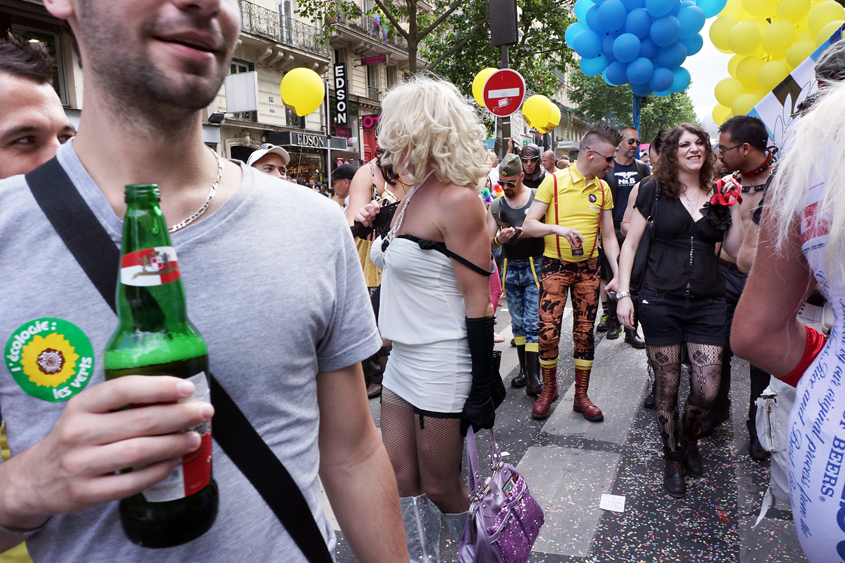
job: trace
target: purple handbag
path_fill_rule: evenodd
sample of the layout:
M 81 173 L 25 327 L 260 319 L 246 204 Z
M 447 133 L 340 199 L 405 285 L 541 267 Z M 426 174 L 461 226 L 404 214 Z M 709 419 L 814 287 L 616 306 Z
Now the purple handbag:
M 544 522 L 544 512 L 532 496 L 522 475 L 512 465 L 504 463 L 501 453 L 492 430 L 489 451 L 493 474 L 482 483 L 474 434 L 471 430 L 467 434 L 468 485 L 470 498 L 469 516 L 461 537 L 458 563 L 526 563 L 533 545 Z

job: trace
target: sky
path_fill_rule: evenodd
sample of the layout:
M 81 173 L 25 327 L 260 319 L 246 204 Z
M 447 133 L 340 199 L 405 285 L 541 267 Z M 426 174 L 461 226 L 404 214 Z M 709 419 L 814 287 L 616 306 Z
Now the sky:
M 688 92 L 699 120 L 703 123 L 706 117 L 711 114 L 712 110 L 717 103 L 714 92 L 715 85 L 721 80 L 729 77 L 727 66 L 731 56 L 720 52 L 713 45 L 709 37 L 709 28 L 716 18 L 709 18 L 701 32 L 704 39 L 704 46 L 700 52 L 686 60 L 683 66 L 691 73 L 691 85 Z

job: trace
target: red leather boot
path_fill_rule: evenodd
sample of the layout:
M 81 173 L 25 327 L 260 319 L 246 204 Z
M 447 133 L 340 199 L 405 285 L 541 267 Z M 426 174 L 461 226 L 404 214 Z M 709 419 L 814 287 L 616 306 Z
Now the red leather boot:
M 576 368 L 575 369 L 575 391 L 573 409 L 576 413 L 581 413 L 586 420 L 593 422 L 603 421 L 603 414 L 601 410 L 593 404 L 587 396 L 587 392 L 589 384 L 591 369 Z
M 558 392 L 556 372 L 556 365 L 546 366 L 541 364 L 541 369 L 543 377 L 543 388 L 538 398 L 533 405 L 532 416 L 535 419 L 545 419 L 550 416 L 553 403 L 558 399 Z

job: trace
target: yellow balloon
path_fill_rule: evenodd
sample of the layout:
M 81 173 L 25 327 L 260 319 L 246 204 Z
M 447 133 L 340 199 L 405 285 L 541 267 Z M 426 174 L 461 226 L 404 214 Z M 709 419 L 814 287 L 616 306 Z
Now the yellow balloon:
M 561 112 L 559 107 L 555 103 L 551 103 L 551 116 L 546 129 L 550 131 L 556 128 L 560 122 L 561 116 Z
M 731 50 L 738 54 L 747 55 L 753 54 L 759 48 L 761 39 L 761 34 L 760 30 L 756 24 L 752 22 L 741 22 L 734 26 L 728 33 L 728 44 Z
M 738 79 L 732 78 L 726 78 L 717 83 L 714 90 L 715 96 L 718 102 L 723 106 L 730 107 L 735 99 L 744 93 L 744 88 L 742 84 Z
M 832 0 L 815 5 L 811 9 L 808 18 L 808 27 L 812 35 L 816 36 L 819 32 L 823 28 L 831 22 L 845 20 L 845 8 Z
M 759 88 L 757 75 L 764 62 L 762 58 L 752 55 L 743 58 L 737 67 L 737 77 L 743 85 L 746 91 L 753 92 Z
M 717 49 L 723 52 L 730 52 L 730 48 L 728 40 L 729 33 L 733 27 L 737 25 L 738 20 L 728 16 L 724 16 L 716 19 L 712 24 L 709 31 L 709 35 L 712 42 Z
M 325 85 L 322 78 L 313 70 L 306 68 L 296 68 L 285 74 L 280 84 L 280 95 L 285 106 L 292 110 L 299 116 L 306 116 L 317 110 L 322 103 L 325 96 Z
M 744 93 L 736 98 L 731 106 L 732 115 L 746 115 L 761 99 L 754 94 L 748 93 Z
M 522 107 L 522 113 L 530 126 L 544 133 L 552 119 L 553 113 L 552 108 L 554 105 L 547 97 L 540 95 L 534 95 L 525 100 Z
M 759 89 L 752 93 L 761 100 L 767 95 L 771 92 L 761 90 L 763 89 Z
M 844 22 L 843 20 L 840 20 L 831 22 L 822 28 L 817 35 L 815 43 L 817 47 L 822 45 L 826 41 L 828 40 L 833 33 L 841 27 Z
M 787 52 L 786 57 L 787 65 L 793 69 L 797 68 L 801 63 L 815 51 L 816 47 L 815 42 L 807 41 L 801 41 L 795 43 Z
M 733 55 L 729 61 L 728 66 L 728 70 L 731 77 L 735 78 L 739 78 L 737 74 L 737 68 L 739 64 L 746 56 L 740 55 Z
M 763 31 L 761 40 L 763 48 L 768 54 L 774 57 L 780 57 L 784 55 L 793 44 L 797 35 L 795 25 L 788 21 L 776 21 L 771 24 Z
M 798 24 L 802 20 L 809 14 L 810 8 L 810 0 L 781 0 L 778 4 L 776 12 L 777 19 L 783 21 L 788 21 L 794 24 Z
M 721 125 L 724 123 L 726 116 L 730 113 L 731 109 L 720 104 L 717 104 L 712 111 L 712 116 L 714 120 L 717 125 Z
M 483 94 L 483 88 L 487 80 L 498 69 L 492 68 L 486 68 L 477 73 L 472 84 L 472 90 L 473 96 L 476 101 L 482 108 L 484 107 Z
M 798 32 L 794 43 L 803 42 L 815 42 L 816 36 L 813 35 L 806 26 L 802 29 L 798 25 L 797 30 Z M 806 23 L 806 20 L 803 21 Z
M 775 13 L 777 8 L 777 4 L 776 0 L 742 0 L 742 6 L 751 16 L 758 18 L 765 18 L 772 17 Z
M 716 17 L 728 16 L 738 21 L 740 20 L 744 12 L 741 0 L 728 0 L 724 8 Z
M 789 75 L 789 70 L 786 64 L 778 60 L 772 60 L 762 65 L 758 73 L 758 79 L 759 87 L 765 91 L 770 91 Z

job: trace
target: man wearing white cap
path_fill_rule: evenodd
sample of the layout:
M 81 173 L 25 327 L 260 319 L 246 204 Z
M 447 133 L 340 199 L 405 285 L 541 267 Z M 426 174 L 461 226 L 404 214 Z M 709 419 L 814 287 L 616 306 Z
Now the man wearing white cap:
M 286 179 L 286 165 L 290 162 L 290 157 L 286 150 L 281 147 L 270 144 L 263 144 L 260 148 L 252 153 L 248 158 L 247 165 L 255 168 L 267 174 L 279 177 L 281 179 Z

